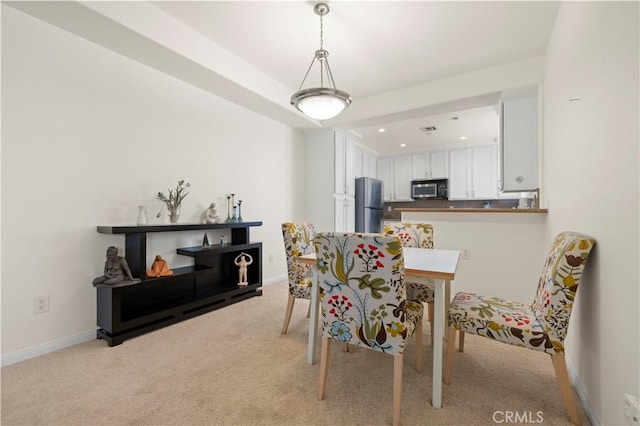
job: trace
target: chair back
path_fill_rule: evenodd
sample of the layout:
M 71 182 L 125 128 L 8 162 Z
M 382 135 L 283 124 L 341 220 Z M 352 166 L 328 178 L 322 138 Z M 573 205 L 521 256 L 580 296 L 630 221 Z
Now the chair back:
M 390 222 L 384 225 L 384 235 L 397 235 L 400 239 L 403 247 L 415 247 L 432 249 L 434 246 L 433 226 L 431 224 L 421 223 L 412 223 Z
M 309 254 L 314 252 L 313 239 L 316 233 L 314 226 L 306 222 L 287 222 L 282 224 L 282 230 L 287 263 L 288 275 L 289 293 L 297 298 L 309 299 L 311 295 L 311 289 L 314 279 L 314 265 L 302 264 L 295 261 L 298 256 Z
M 417 304 L 417 311 L 421 310 L 418 302 L 407 302 L 404 278 L 404 261 L 401 243 L 397 236 L 384 236 L 380 234 L 337 233 L 329 232 L 317 234 L 314 240 L 318 260 L 317 269 L 321 302 L 322 330 L 323 336 L 347 343 L 394 355 L 402 354 L 407 340 L 413 332 L 413 325 L 408 317 L 407 304 Z
M 570 317 L 578 285 L 591 250 L 596 242 L 592 237 L 573 232 L 561 232 L 554 240 L 545 262 L 537 288 L 536 295 L 532 305 L 532 310 L 548 335 L 553 348 L 559 352 L 563 352 L 563 342 L 566 336 Z

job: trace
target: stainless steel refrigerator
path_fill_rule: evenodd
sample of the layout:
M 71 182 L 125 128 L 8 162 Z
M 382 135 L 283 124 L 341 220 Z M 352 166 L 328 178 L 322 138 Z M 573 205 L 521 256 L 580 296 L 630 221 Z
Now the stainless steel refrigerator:
M 355 232 L 381 233 L 383 228 L 383 209 L 384 205 L 383 196 L 383 181 L 377 179 L 366 177 L 355 179 Z

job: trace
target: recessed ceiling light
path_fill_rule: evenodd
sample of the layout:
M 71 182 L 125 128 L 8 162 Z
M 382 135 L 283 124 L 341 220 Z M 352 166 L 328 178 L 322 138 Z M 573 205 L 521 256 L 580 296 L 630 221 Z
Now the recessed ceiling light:
M 460 138 L 461 140 L 465 140 L 468 138 L 465 136 L 461 136 Z
M 404 147 L 403 148 L 407 146 L 405 145 L 407 144 L 404 143 L 400 144 L 400 147 Z
M 379 128 L 378 131 L 380 133 L 382 133 L 386 131 L 386 129 L 384 128 Z

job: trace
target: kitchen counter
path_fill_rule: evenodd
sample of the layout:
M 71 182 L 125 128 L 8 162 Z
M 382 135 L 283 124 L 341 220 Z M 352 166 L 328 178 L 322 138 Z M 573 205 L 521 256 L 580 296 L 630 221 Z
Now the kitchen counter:
M 418 212 L 461 213 L 518 213 L 522 214 L 531 213 L 541 213 L 545 214 L 548 213 L 548 209 L 538 209 L 496 208 L 409 208 L 402 207 L 398 208 L 394 208 L 394 211 L 405 212 Z

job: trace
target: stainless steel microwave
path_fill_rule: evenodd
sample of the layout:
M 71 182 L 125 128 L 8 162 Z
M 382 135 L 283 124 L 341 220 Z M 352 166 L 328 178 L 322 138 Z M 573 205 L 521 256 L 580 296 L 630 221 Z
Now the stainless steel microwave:
M 433 180 L 412 180 L 411 185 L 411 195 L 413 199 L 448 199 L 448 179 L 435 179 Z

